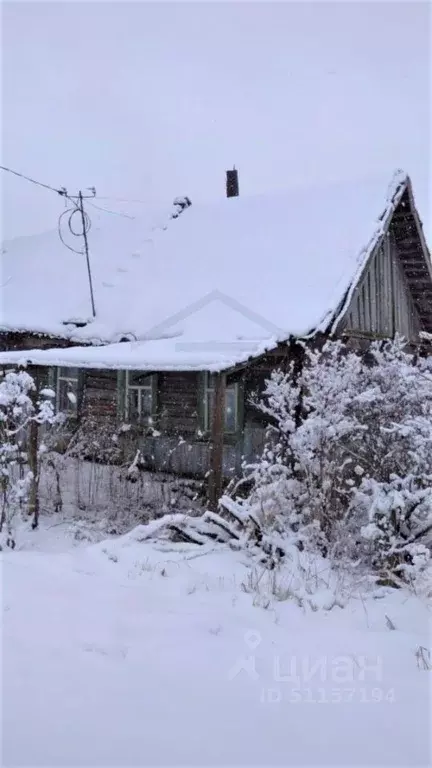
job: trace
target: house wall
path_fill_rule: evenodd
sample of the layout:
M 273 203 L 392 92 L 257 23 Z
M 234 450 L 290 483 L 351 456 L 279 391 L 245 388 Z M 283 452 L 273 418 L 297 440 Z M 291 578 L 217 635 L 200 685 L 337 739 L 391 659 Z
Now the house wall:
M 156 420 L 157 430 L 161 434 L 156 437 L 140 435 L 136 438 L 136 444 L 140 449 L 147 466 L 156 471 L 162 471 L 189 476 L 205 477 L 209 468 L 210 448 L 208 435 L 199 436 L 200 425 L 197 404 L 200 388 L 198 381 L 189 381 L 187 396 L 183 386 L 181 390 L 187 410 L 187 415 L 178 416 L 179 400 L 173 399 L 173 390 L 175 383 L 170 381 L 171 376 L 167 374 L 158 390 L 158 400 L 162 404 L 161 418 Z M 252 461 L 261 451 L 264 443 L 265 433 L 265 422 L 257 423 L 246 414 L 236 435 L 226 435 L 223 450 L 223 474 L 226 479 L 239 474 L 243 460 Z M 171 402 L 167 402 L 166 394 L 169 387 L 171 392 Z
M 139 447 L 147 469 L 195 477 L 204 477 L 208 471 L 210 447 L 208 435 L 202 435 L 200 429 L 200 407 L 199 398 L 203 396 L 201 374 L 186 372 L 170 372 L 157 374 L 156 408 L 153 426 L 158 435 L 147 434 L 133 425 L 126 431 L 119 433 L 119 444 L 123 455 L 131 460 Z M 112 437 L 122 420 L 119 399 L 122 395 L 121 375 L 119 389 L 117 371 L 85 370 L 82 374 L 82 430 L 93 437 L 95 428 L 107 430 L 106 439 L 108 446 L 112 445 Z M 251 460 L 260 452 L 264 440 L 265 426 L 257 411 L 247 403 L 236 435 L 226 435 L 223 458 L 224 477 L 228 478 L 240 472 L 242 459 Z M 260 385 L 264 385 L 265 375 L 249 371 L 241 383 L 247 400 Z
M 194 435 L 198 430 L 198 373 L 176 373 L 157 373 L 157 385 L 155 411 L 154 428 L 166 434 L 177 437 Z M 120 400 L 124 395 L 124 381 L 122 381 L 122 372 L 118 375 L 117 371 L 111 370 L 97 370 L 89 369 L 82 372 L 83 404 L 82 416 L 99 421 L 114 421 L 121 418 L 122 409 Z
M 82 370 L 80 385 L 82 392 L 82 405 L 81 412 L 83 417 L 99 422 L 115 424 L 117 416 L 117 371 L 92 369 Z
M 64 348 L 74 346 L 68 340 L 35 334 L 14 332 L 0 332 L 0 351 L 30 350 L 37 349 Z
M 193 436 L 197 433 L 199 426 L 199 374 L 195 372 L 173 372 L 171 373 L 160 373 L 157 377 L 157 429 L 164 434 L 176 436 Z
M 204 396 L 201 373 L 192 372 L 170 372 L 157 374 L 157 381 L 155 427 L 160 434 L 156 437 L 144 434 L 132 426 L 130 430 L 120 434 L 119 447 L 123 454 L 132 458 L 137 448 L 141 450 L 146 466 L 152 470 L 194 477 L 205 477 L 209 467 L 210 448 L 208 435 L 202 435 L 200 431 L 200 399 Z M 81 445 L 102 460 L 116 446 L 111 437 L 117 433 L 121 418 L 120 398 L 122 374 L 112 370 L 81 369 L 79 384 L 79 408 L 82 436 Z M 251 403 L 253 396 L 263 390 L 265 381 L 273 367 L 280 364 L 280 360 L 269 359 L 251 367 L 237 376 L 241 389 L 242 403 L 239 430 L 236 435 L 226 435 L 223 454 L 223 472 L 226 479 L 240 473 L 242 460 L 253 461 L 261 452 L 265 437 L 265 421 L 262 415 Z M 34 334 L 2 333 L 0 337 L 0 350 L 22 350 L 72 346 L 69 341 Z M 75 431 L 71 422 L 71 431 L 66 430 L 66 437 Z M 65 447 L 61 441 L 58 447 Z
M 412 298 L 399 256 L 394 237 L 390 234 L 372 256 L 368 268 L 362 277 L 353 295 L 344 320 L 340 329 L 347 330 L 361 331 L 382 336 L 392 336 L 397 332 L 401 334 L 408 340 L 418 340 L 421 327 L 421 322 Z

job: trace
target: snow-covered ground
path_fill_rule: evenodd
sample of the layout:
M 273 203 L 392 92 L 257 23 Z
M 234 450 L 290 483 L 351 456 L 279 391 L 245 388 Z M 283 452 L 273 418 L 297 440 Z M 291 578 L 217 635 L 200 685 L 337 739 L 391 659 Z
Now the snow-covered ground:
M 292 601 L 265 598 L 269 575 L 250 569 L 241 555 L 224 548 L 197 548 L 138 540 L 141 528 L 125 537 L 95 544 L 74 546 L 60 526 L 24 539 L 24 550 L 2 553 L 3 764 L 33 766 L 119 766 L 167 765 L 236 766 L 268 765 L 372 766 L 427 765 L 430 761 L 430 687 L 432 672 L 424 668 L 430 646 L 428 607 L 418 599 L 402 592 L 384 590 L 372 598 L 355 589 L 346 607 L 326 611 L 301 608 Z

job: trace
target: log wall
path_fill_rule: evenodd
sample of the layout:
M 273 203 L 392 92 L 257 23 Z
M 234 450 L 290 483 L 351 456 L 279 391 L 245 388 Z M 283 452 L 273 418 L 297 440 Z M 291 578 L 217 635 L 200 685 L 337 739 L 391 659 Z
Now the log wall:
M 195 477 L 203 477 L 208 473 L 210 448 L 208 435 L 200 435 L 199 399 L 202 394 L 200 374 L 187 372 L 157 373 L 156 402 L 154 425 L 159 435 L 153 436 L 134 426 L 120 437 L 125 456 L 132 457 L 139 447 L 147 469 Z M 262 451 L 265 431 L 265 422 L 260 413 L 249 402 L 249 396 L 263 388 L 267 373 L 250 368 L 241 378 L 245 394 L 244 420 L 237 435 L 226 435 L 223 450 L 223 473 L 226 479 L 239 473 L 243 459 L 251 461 Z M 84 430 L 86 417 L 94 427 L 95 422 L 103 426 L 110 426 L 113 434 L 122 419 L 118 403 L 117 371 L 88 370 L 83 372 L 82 416 Z

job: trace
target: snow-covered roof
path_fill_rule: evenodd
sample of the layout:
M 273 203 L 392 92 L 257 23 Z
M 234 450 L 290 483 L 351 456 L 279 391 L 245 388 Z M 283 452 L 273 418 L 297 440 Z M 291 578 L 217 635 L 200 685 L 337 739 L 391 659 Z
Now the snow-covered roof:
M 61 352 L 62 361 L 80 357 L 80 365 L 91 359 L 102 367 L 127 367 L 127 355 L 139 368 L 228 367 L 292 335 L 305 336 L 328 327 L 335 318 L 348 289 L 352 288 L 409 181 L 405 173 L 397 172 L 392 181 L 379 179 L 293 190 L 283 194 L 225 199 L 211 205 L 194 204 L 171 221 L 168 210 L 157 217 L 147 211 L 133 219 L 111 216 L 95 217 L 89 236 L 90 256 L 94 283 L 96 318 L 92 320 L 85 257 L 63 248 L 56 232 L 6 242 L 2 252 L 0 330 L 28 331 L 66 338 L 80 344 L 110 344 L 112 349 L 70 350 Z M 125 338 L 146 342 L 140 345 L 117 342 Z M 81 328 L 67 321 L 86 323 Z
M 266 340 L 252 340 L 234 343 L 189 343 L 174 339 L 164 339 L 110 344 L 101 346 L 75 346 L 64 349 L 58 348 L 0 352 L 0 365 L 10 364 L 19 366 L 36 365 L 51 367 L 67 367 L 128 370 L 161 371 L 205 371 L 214 372 L 229 369 L 276 346 L 278 340 L 270 338 Z

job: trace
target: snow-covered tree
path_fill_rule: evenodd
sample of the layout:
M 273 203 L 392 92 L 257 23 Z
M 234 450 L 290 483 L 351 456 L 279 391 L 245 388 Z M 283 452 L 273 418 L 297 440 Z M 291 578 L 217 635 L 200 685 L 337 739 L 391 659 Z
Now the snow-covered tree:
M 361 460 L 364 471 L 363 478 L 351 501 L 348 515 L 361 525 L 360 535 L 372 563 L 386 580 L 413 580 L 429 566 L 432 524 L 432 366 L 429 358 L 417 358 L 405 350 L 403 339 L 397 338 L 392 342 L 372 345 L 372 365 L 364 367 L 359 393 L 355 404 L 357 417 L 366 427 L 360 447 Z
M 328 341 L 320 350 L 304 347 L 301 371 L 292 367 L 287 373 L 275 372 L 268 381 L 262 400 L 258 406 L 270 419 L 267 444 L 259 461 L 244 470 L 251 489 L 246 498 L 234 498 L 243 514 L 248 513 L 266 529 L 289 537 L 301 547 L 319 544 L 321 551 L 362 557 L 380 572 L 390 572 L 404 580 L 426 567 L 430 551 L 432 523 L 432 366 L 429 359 L 416 357 L 407 350 L 402 338 L 384 343 L 373 343 L 366 354 L 360 355 L 337 341 Z
M 364 426 L 363 438 L 359 447 L 364 470 L 377 479 L 387 482 L 396 474 L 403 476 L 410 474 L 432 474 L 432 454 L 430 450 L 432 438 L 432 366 L 429 358 L 418 358 L 406 351 L 404 340 L 398 337 L 393 341 L 372 344 L 367 361 L 363 363 L 357 396 L 354 403 L 356 417 Z
M 31 425 L 39 425 L 53 422 L 55 418 L 51 399 L 55 394 L 50 390 L 44 389 L 38 394 L 33 378 L 25 371 L 11 371 L 1 374 L 0 384 L 0 535 L 10 546 L 14 546 L 13 523 L 16 514 L 26 503 L 32 489 L 37 489 L 37 476 L 29 469 L 27 446 Z M 43 451 L 43 445 L 38 449 Z
M 329 538 L 334 520 L 342 515 L 347 506 L 347 499 L 350 494 L 350 485 L 345 482 L 347 467 L 353 461 L 348 448 L 361 439 L 362 429 L 353 412 L 353 402 L 356 395 L 362 364 L 361 359 L 353 354 L 347 354 L 340 342 L 330 342 L 321 350 L 304 349 L 304 365 L 297 375 L 293 364 L 287 373 L 274 372 L 266 383 L 262 399 L 257 405 L 270 419 L 267 442 L 262 456 L 256 464 L 245 467 L 246 476 L 252 483 L 251 494 L 243 502 L 265 527 L 269 526 L 281 532 L 291 531 L 304 546 L 311 533 L 314 540 L 318 536 L 321 542 Z

